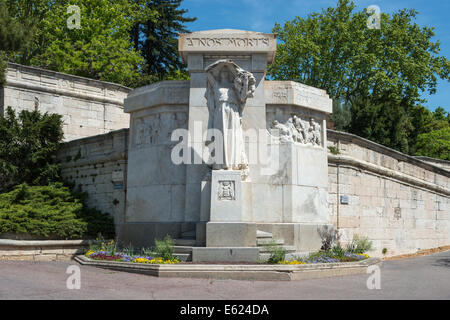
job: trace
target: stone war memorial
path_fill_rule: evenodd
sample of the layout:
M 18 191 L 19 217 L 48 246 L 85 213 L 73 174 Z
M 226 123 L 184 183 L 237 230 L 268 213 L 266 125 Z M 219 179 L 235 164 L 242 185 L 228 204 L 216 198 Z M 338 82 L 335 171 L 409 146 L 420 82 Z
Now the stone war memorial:
M 182 258 L 196 262 L 251 262 L 269 257 L 268 243 L 284 248 L 291 256 L 310 253 L 321 249 L 324 236 L 337 232 L 343 245 L 350 243 L 356 236 L 367 237 L 373 244 L 372 257 L 387 257 L 450 246 L 450 161 L 410 156 L 351 134 L 327 129 L 327 117 L 332 111 L 332 101 L 325 91 L 292 81 L 267 81 L 267 69 L 275 59 L 277 40 L 275 34 L 225 29 L 182 34 L 179 38 L 179 52 L 189 71 L 190 81 L 165 81 L 132 90 L 118 85 L 10 63 L 6 72 L 7 84 L 0 89 L 0 114 L 9 106 L 18 111 L 23 109 L 62 114 L 64 122 L 65 141 L 58 155 L 64 179 L 88 194 L 88 205 L 114 217 L 116 236 L 122 245 L 138 248 L 155 246 L 155 239 L 162 239 L 169 235 L 175 240 L 175 253 Z
M 236 30 L 215 30 L 180 35 L 179 51 L 190 72 L 191 81 L 166 81 L 132 91 L 125 101 L 125 111 L 131 118 L 127 181 L 126 223 L 121 228 L 119 236 L 122 241 L 149 247 L 155 238 L 161 238 L 168 234 L 177 239 L 177 245 L 193 246 L 193 259 L 255 261 L 262 246 L 272 240 L 286 247 L 289 252 L 310 252 L 321 248 L 320 230 L 331 228 L 327 202 L 328 173 L 326 133 L 326 116 L 332 111 L 332 101 L 324 91 L 293 82 L 265 81 L 267 66 L 273 62 L 277 48 L 276 35 Z

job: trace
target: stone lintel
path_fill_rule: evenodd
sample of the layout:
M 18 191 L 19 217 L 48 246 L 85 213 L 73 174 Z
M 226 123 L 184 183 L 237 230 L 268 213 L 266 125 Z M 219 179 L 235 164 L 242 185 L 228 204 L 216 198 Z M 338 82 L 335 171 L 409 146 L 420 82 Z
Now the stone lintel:
M 199 53 L 213 55 L 231 55 L 235 54 L 239 55 L 248 54 L 263 53 L 267 54 L 267 61 L 270 65 L 274 59 L 277 46 L 276 34 L 268 34 L 257 32 L 241 30 L 225 29 L 214 30 L 195 32 L 187 34 L 180 34 L 179 39 L 179 51 L 183 60 L 187 62 L 188 55 L 192 53 Z

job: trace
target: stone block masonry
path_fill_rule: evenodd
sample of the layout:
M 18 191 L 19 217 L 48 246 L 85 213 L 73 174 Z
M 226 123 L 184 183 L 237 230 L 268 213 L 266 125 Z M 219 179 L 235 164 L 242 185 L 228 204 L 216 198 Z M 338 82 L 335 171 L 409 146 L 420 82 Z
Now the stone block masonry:
M 73 184 L 75 188 L 88 193 L 89 194 L 88 205 L 114 217 L 117 232 L 124 222 L 125 216 L 126 186 L 127 161 L 128 143 L 128 129 L 123 129 L 106 134 L 72 141 L 64 144 L 58 155 L 58 159 L 61 163 L 62 169 L 62 175 L 65 181 Z
M 42 69 L 15 64 L 9 64 L 6 73 L 7 84 L 0 89 L 0 114 L 4 114 L 7 107 L 12 107 L 15 111 L 28 110 L 38 110 L 42 112 L 56 113 L 63 116 L 65 141 L 69 141 L 82 138 L 106 133 L 116 130 L 129 127 L 129 115 L 123 112 L 123 103 L 131 89 L 115 84 L 79 77 Z
M 356 235 L 367 236 L 374 244 L 373 256 L 382 256 L 383 249 L 387 249 L 386 256 L 414 253 L 418 251 L 450 245 L 450 171 L 445 169 L 450 163 L 445 161 L 439 161 L 439 166 L 428 159 L 422 160 L 412 157 L 353 135 L 328 130 L 328 145 L 337 149 L 340 154 L 329 154 L 329 203 L 331 211 L 331 221 L 339 230 L 342 242 L 347 243 Z

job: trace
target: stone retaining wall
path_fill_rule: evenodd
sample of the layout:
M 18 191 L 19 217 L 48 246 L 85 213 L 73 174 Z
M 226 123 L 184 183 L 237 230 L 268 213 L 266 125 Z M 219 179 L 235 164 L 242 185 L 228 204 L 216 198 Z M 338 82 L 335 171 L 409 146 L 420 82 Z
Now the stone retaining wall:
M 10 63 L 6 71 L 6 77 L 7 83 L 4 87 L 0 87 L 0 114 L 3 114 L 8 106 L 12 107 L 15 111 L 28 110 L 38 110 L 42 112 L 56 113 L 63 116 L 65 140 L 66 141 L 107 133 L 111 131 L 129 127 L 129 115 L 123 112 L 124 101 L 131 89 L 116 84 L 105 82 L 69 75 L 48 70 Z
M 443 169 L 445 165 L 438 166 L 401 153 L 353 135 L 334 131 L 328 131 L 328 145 L 336 148 L 340 154 L 329 154 L 329 199 L 332 223 L 339 229 L 343 243 L 350 241 L 355 235 L 366 236 L 373 241 L 375 250 L 371 254 L 375 256 L 382 256 L 382 249 L 387 249 L 387 256 L 411 253 L 421 250 L 450 245 L 450 171 Z
M 59 153 L 58 158 L 62 166 L 62 174 L 64 179 L 74 185 L 76 189 L 89 193 L 88 205 L 103 212 L 108 213 L 114 217 L 117 231 L 124 221 L 125 215 L 126 185 L 128 142 L 128 129 L 123 129 L 106 134 L 73 141 L 69 143 L 65 143 Z

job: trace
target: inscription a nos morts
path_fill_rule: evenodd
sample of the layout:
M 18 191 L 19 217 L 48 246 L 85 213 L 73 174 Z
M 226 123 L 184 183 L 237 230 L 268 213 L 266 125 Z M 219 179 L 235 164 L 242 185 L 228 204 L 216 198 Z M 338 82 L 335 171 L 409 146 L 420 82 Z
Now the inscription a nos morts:
M 231 48 L 236 47 L 234 48 L 259 47 L 269 47 L 269 38 L 264 37 L 258 38 L 237 38 L 233 37 L 219 38 L 213 38 L 209 37 L 207 38 L 186 38 L 186 42 L 188 47 L 202 47 L 206 48 L 223 47 Z

